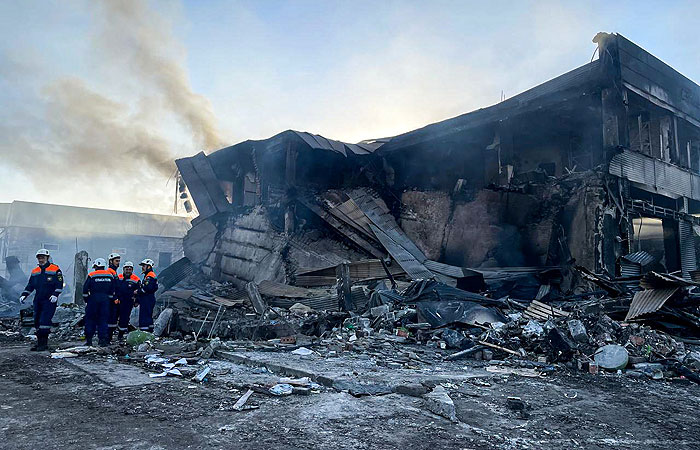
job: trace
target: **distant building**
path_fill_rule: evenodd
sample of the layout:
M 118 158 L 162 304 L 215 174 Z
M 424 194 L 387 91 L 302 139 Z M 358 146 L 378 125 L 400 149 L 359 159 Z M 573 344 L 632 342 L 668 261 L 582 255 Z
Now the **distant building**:
M 47 248 L 51 253 L 53 262 L 61 267 L 65 275 L 67 287 L 72 287 L 74 256 L 80 250 L 86 250 L 92 260 L 102 256 L 105 260 L 111 251 L 122 255 L 122 263 L 129 260 L 136 264 L 146 257 L 156 261 L 156 270 L 164 268 L 183 256 L 182 239 L 190 227 L 188 219 L 183 217 L 98 209 L 18 201 L 10 203 L 0 203 L 0 276 L 9 276 L 6 259 L 13 256 L 19 259 L 20 266 L 27 274 L 36 264 L 35 253 L 38 248 Z

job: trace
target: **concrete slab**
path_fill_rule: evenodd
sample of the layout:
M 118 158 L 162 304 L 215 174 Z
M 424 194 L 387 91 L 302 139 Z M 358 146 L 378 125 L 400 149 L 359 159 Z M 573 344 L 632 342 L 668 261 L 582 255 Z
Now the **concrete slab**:
M 150 378 L 147 372 L 137 367 L 132 366 L 120 363 L 116 361 L 108 360 L 103 361 L 80 358 L 63 359 L 78 368 L 94 376 L 104 383 L 114 387 L 130 387 L 158 383 L 168 380 L 168 378 Z

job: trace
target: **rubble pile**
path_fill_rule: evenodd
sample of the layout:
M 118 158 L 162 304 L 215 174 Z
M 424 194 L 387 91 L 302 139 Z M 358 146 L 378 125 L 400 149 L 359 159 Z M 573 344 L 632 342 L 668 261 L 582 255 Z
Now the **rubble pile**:
M 698 298 L 695 283 L 672 275 L 651 272 L 613 293 L 609 287 L 619 286 L 619 281 L 598 276 L 582 278 L 576 289 L 588 291 L 564 295 L 553 281 L 564 279 L 563 270 L 549 268 L 513 277 L 507 290 L 520 293 L 535 279 L 552 284 L 536 287 L 539 299 L 527 300 L 501 296 L 505 289 L 502 277 L 481 277 L 476 293 L 434 280 L 410 280 L 405 274 L 386 280 L 353 283 L 350 290 L 362 298 L 353 310 L 344 310 L 342 280 L 337 279 L 336 287 L 306 289 L 278 283 L 264 283 L 239 289 L 232 283 L 203 280 L 199 274 L 160 296 L 161 311 L 172 310 L 172 319 L 162 334 L 191 342 L 215 338 L 210 346 L 199 343 L 198 357 L 209 358 L 218 350 L 239 352 L 251 350 L 280 351 L 331 358 L 347 354 L 378 355 L 377 364 L 392 368 L 417 368 L 442 362 L 460 360 L 490 361 L 494 367 L 512 367 L 544 373 L 557 370 L 584 371 L 592 374 L 622 371 L 632 377 L 698 379 L 697 329 L 690 325 L 698 319 Z M 657 310 L 629 320 L 624 320 L 639 294 L 656 289 L 650 279 L 674 285 L 674 297 Z M 669 316 L 681 318 L 675 324 L 667 320 Z M 608 286 L 608 290 L 597 289 L 602 285 Z

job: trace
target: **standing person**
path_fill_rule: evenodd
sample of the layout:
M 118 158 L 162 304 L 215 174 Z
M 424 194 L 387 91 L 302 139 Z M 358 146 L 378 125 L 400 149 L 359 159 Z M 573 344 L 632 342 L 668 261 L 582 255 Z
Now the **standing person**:
M 88 275 L 83 287 L 83 296 L 86 304 L 85 329 L 86 345 L 92 346 L 95 330 L 98 333 L 99 345 L 103 347 L 109 345 L 108 325 L 109 309 L 109 305 L 114 297 L 115 289 L 115 278 L 110 271 L 105 269 L 106 261 L 102 258 L 97 258 L 94 262 L 93 267 L 95 270 Z
M 116 278 L 118 274 L 117 275 L 117 271 L 120 265 L 121 258 L 119 254 L 117 253 L 110 253 L 109 257 L 108 258 L 108 263 L 109 265 L 107 270 L 111 272 L 114 276 Z
M 116 297 L 109 302 L 108 331 L 109 343 L 111 341 L 118 324 L 119 310 L 119 306 L 120 300 Z M 108 267 L 107 269 L 114 277 L 116 281 L 118 277 L 117 271 L 120 265 L 121 258 L 119 254 L 114 252 L 109 254 L 108 261 Z
M 131 313 L 137 293 L 141 286 L 141 282 L 138 276 L 133 273 L 134 266 L 132 262 L 126 261 L 123 267 L 123 273 L 118 275 L 116 291 L 116 296 L 118 303 L 118 339 L 121 341 L 124 335 L 128 330 Z
M 145 331 L 153 332 L 153 312 L 155 304 L 155 294 L 158 288 L 158 284 L 156 275 L 153 270 L 154 263 L 153 260 L 146 258 L 140 264 L 143 275 L 143 280 L 140 288 L 138 292 L 138 303 L 140 307 L 139 312 L 139 329 Z
M 43 351 L 48 350 L 48 338 L 52 325 L 52 319 L 57 306 L 58 298 L 62 292 L 63 286 L 63 276 L 59 267 L 55 264 L 49 262 L 49 251 L 46 249 L 41 249 L 36 252 L 38 266 L 32 270 L 28 283 L 20 297 L 20 303 L 24 303 L 27 297 L 34 291 L 36 292 L 33 303 L 34 311 L 34 322 L 36 333 L 37 343 L 29 349 L 32 351 Z

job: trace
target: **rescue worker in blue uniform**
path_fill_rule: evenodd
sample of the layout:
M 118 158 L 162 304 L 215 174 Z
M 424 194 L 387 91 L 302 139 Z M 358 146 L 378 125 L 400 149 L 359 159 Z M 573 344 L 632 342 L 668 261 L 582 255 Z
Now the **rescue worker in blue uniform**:
M 85 329 L 86 345 L 93 346 L 93 338 L 96 331 L 98 332 L 99 345 L 103 347 L 109 344 L 108 326 L 109 310 L 109 304 L 114 297 L 116 280 L 110 271 L 105 269 L 106 261 L 102 258 L 97 258 L 94 262 L 93 266 L 94 270 L 89 274 L 83 286 L 83 297 L 86 303 L 85 324 Z
M 132 310 L 137 293 L 141 286 L 141 282 L 138 276 L 133 273 L 134 267 L 133 262 L 127 261 L 123 267 L 123 273 L 118 275 L 116 291 L 116 297 L 118 302 L 118 340 L 123 340 L 124 334 L 128 331 L 128 327 Z
M 154 261 L 147 258 L 140 263 L 143 275 L 143 279 L 140 287 L 138 293 L 137 301 L 139 306 L 139 329 L 145 331 L 153 332 L 153 312 L 155 305 L 155 294 L 158 288 L 158 284 L 156 275 L 153 270 Z
M 49 261 L 50 255 L 48 249 L 41 249 L 36 252 L 38 266 L 32 270 L 28 283 L 20 297 L 20 303 L 24 303 L 27 297 L 34 291 L 35 295 L 33 302 L 34 312 L 34 322 L 37 340 L 36 344 L 29 349 L 35 351 L 44 351 L 48 350 L 48 339 L 52 326 L 52 319 L 57 306 L 58 298 L 62 292 L 64 282 L 62 273 L 59 267 Z
M 119 307 L 120 300 L 116 297 L 109 302 L 109 312 L 108 329 L 109 339 L 110 343 L 118 325 Z M 121 258 L 118 253 L 111 253 L 108 258 L 108 267 L 107 269 L 114 277 L 116 281 L 118 277 L 118 269 L 120 265 Z

